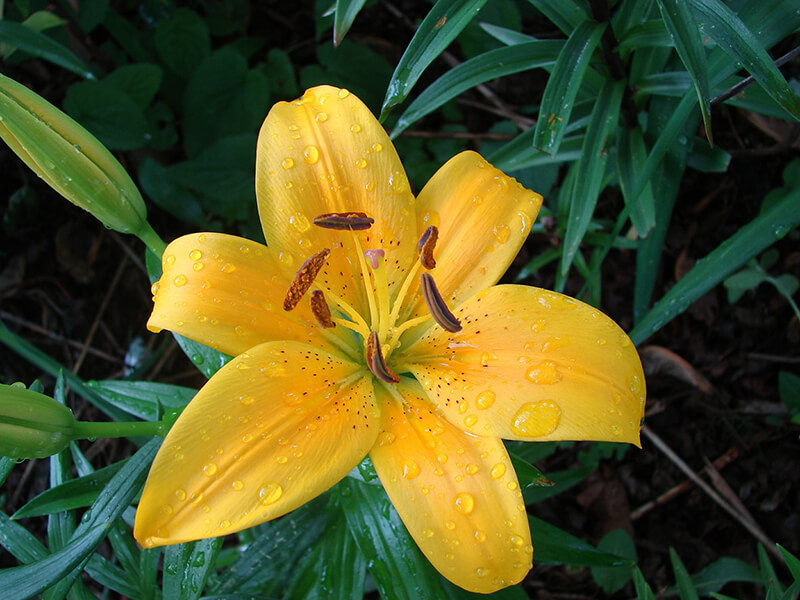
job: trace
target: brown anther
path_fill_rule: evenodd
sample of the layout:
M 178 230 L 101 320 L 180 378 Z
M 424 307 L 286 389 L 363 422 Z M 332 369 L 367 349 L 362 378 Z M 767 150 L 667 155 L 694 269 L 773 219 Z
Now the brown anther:
M 462 328 L 459 321 L 448 308 L 437 287 L 432 276 L 426 272 L 421 275 L 421 285 L 424 299 L 429 310 L 434 320 L 445 330 L 454 333 L 460 331 Z
M 283 304 L 284 311 L 290 311 L 295 308 L 305 293 L 308 291 L 317 275 L 324 265 L 330 253 L 330 249 L 326 248 L 307 259 L 300 268 L 297 273 L 287 292 Z
M 382 353 L 380 347 L 378 335 L 375 331 L 371 331 L 367 340 L 366 353 L 366 362 L 372 373 L 381 380 L 388 383 L 399 383 L 400 377 L 389 368 L 386 364 Z
M 361 212 L 346 212 L 344 213 L 330 213 L 319 215 L 313 219 L 313 223 L 322 228 L 338 230 L 365 230 L 370 228 L 375 220 Z
M 420 261 L 423 267 L 428 270 L 435 268 L 436 264 L 433 254 L 434 249 L 438 239 L 438 228 L 435 226 L 429 226 L 422 235 L 418 243 L 418 252 L 420 256 Z
M 322 291 L 320 290 L 313 290 L 310 295 L 310 305 L 312 313 L 322 328 L 333 328 L 337 325 L 332 320 L 330 309 Z

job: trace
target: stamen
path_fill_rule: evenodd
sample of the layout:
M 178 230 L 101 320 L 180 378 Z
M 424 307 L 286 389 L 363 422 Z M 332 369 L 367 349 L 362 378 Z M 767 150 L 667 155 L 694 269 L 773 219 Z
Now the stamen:
M 283 305 L 284 311 L 290 311 L 295 308 L 305 293 L 308 291 L 317 275 L 324 265 L 330 253 L 330 249 L 326 248 L 321 251 L 313 255 L 306 260 L 298 271 L 286 294 Z
M 435 226 L 429 226 L 422 235 L 418 243 L 418 252 L 420 256 L 420 261 L 423 267 L 428 270 L 432 270 L 436 265 L 435 259 L 433 257 L 433 253 L 438 237 L 438 228 Z
M 462 329 L 460 322 L 450 311 L 436 286 L 432 276 L 426 272 L 421 275 L 421 285 L 424 299 L 432 317 L 444 330 L 454 333 Z
M 398 383 L 401 378 L 386 365 L 383 355 L 382 355 L 377 332 L 372 331 L 367 339 L 366 352 L 366 362 L 372 373 L 381 380 L 387 383 Z
M 326 300 L 324 294 L 321 290 L 313 290 L 310 295 L 310 304 L 312 313 L 322 328 L 332 328 L 336 326 L 332 319 L 330 309 Z
M 357 235 L 353 232 L 351 234 L 358 258 L 361 271 L 365 294 L 366 294 L 370 310 L 371 329 L 377 328 L 378 312 L 375 296 L 375 292 L 370 275 L 370 271 L 367 266 L 361 245 Z
M 344 213 L 328 213 L 317 216 L 313 219 L 313 223 L 322 228 L 338 230 L 365 230 L 370 228 L 375 221 L 365 213 L 361 212 L 346 212 Z
M 376 269 L 380 266 L 380 262 L 385 256 L 385 252 L 381 249 L 369 249 L 364 251 L 365 257 L 370 261 L 370 265 L 374 271 Z

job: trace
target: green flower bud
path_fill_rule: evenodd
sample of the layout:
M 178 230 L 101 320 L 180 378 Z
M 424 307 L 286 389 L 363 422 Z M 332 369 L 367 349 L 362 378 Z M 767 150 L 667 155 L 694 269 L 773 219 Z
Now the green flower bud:
M 110 152 L 91 134 L 71 118 L 32 91 L 7 77 L 0 75 L 0 136 L 27 165 L 59 193 L 71 202 L 89 212 L 108 227 L 119 232 L 137 234 L 150 227 L 146 223 L 146 208 L 140 193 L 131 178 Z
M 12 458 L 43 458 L 57 453 L 64 449 L 73 438 L 75 419 L 69 409 L 48 396 L 19 387 L 0 384 L 0 455 Z

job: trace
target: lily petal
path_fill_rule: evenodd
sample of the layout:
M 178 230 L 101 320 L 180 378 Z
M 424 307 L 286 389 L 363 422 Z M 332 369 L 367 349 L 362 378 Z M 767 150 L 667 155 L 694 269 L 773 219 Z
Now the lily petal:
M 147 327 L 152 331 L 169 330 L 231 355 L 236 355 L 264 342 L 278 340 L 303 341 L 319 347 L 322 343 L 318 327 L 311 327 L 315 322 L 306 302 L 289 315 L 281 308 L 289 283 L 280 271 L 273 251 L 265 246 L 239 237 L 214 233 L 200 233 L 181 237 L 169 244 L 162 257 L 163 276 L 153 287 L 155 305 Z
M 269 342 L 238 356 L 215 374 L 198 393 L 168 433 L 150 471 L 136 515 L 134 533 L 137 541 L 149 547 L 229 534 L 285 514 L 322 493 L 346 475 L 373 446 L 379 430 L 379 419 L 370 377 L 357 365 L 342 361 L 330 354 L 297 342 Z
M 401 162 L 384 129 L 362 102 L 347 91 L 325 85 L 308 90 L 298 101 L 278 103 L 271 109 L 260 131 L 257 150 L 256 184 L 259 212 L 267 243 L 278 255 L 287 275 L 291 276 L 308 256 L 326 247 L 333 249 L 328 265 L 319 277 L 329 289 L 351 303 L 362 314 L 368 314 L 359 265 L 351 233 L 315 227 L 312 222 L 315 217 L 329 213 L 363 212 L 376 221 L 370 229 L 355 233 L 364 249 L 380 249 L 391 251 L 392 261 L 386 265 L 391 295 L 396 292 L 414 258 L 416 228 L 413 197 Z
M 520 581 L 530 571 L 533 551 L 527 518 L 517 478 L 502 442 L 495 438 L 482 438 L 465 433 L 432 412 L 418 383 L 406 379 L 397 388 L 405 407 L 397 399 L 381 396 L 382 431 L 369 456 L 391 500 L 416 543 L 438 571 L 455 584 L 473 592 L 489 593 Z
M 400 372 L 410 370 L 421 383 L 430 398 L 450 421 L 469 432 L 518 440 L 603 440 L 639 444 L 639 426 L 644 413 L 645 382 L 640 359 L 628 336 L 607 316 L 582 302 L 557 293 L 526 286 L 504 285 L 491 288 L 469 299 L 454 311 L 463 328 L 459 333 L 451 334 L 435 326 L 412 347 L 396 358 L 395 368 Z
M 505 272 L 521 248 L 541 207 L 542 196 L 523 187 L 517 181 L 495 168 L 475 152 L 468 151 L 458 154 L 442 166 L 425 186 L 417 198 L 417 230 L 419 236 L 429 226 L 433 225 L 439 228 L 439 238 L 435 253 L 436 267 L 431 272 L 443 297 L 451 305 L 457 305 L 477 292 L 495 284 Z M 426 309 L 418 297 L 412 314 L 422 314 Z

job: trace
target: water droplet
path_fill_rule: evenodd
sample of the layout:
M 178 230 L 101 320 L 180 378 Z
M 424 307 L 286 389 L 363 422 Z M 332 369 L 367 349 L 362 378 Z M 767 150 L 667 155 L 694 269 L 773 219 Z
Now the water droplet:
M 174 494 L 178 501 L 184 501 L 187 497 L 186 493 L 183 489 L 179 488 L 175 490 Z
M 199 271 L 203 269 L 204 265 L 204 264 L 200 262 L 196 262 L 192 264 L 194 272 L 195 271 Z
M 192 492 L 190 496 L 189 495 L 189 500 L 191 503 L 196 505 L 200 503 L 203 499 L 203 495 L 202 491 L 197 491 L 199 492 Z
M 486 533 L 480 530 L 475 530 L 474 535 L 475 539 L 480 543 L 481 543 L 485 542 L 486 538 L 487 538 Z
M 383 147 L 382 144 L 378 143 L 376 143 L 372 145 L 372 150 L 377 153 L 382 151 Z
M 349 90 L 344 89 L 340 89 L 337 94 L 340 99 L 344 99 L 348 97 L 350 94 Z
M 394 433 L 386 431 L 383 431 L 378 437 L 377 442 L 379 446 L 383 446 L 390 445 L 395 441 L 396 437 Z
M 194 261 L 198 260 L 202 257 L 202 253 L 199 249 L 194 249 L 189 252 L 189 258 Z
M 232 485 L 233 490 L 238 491 L 242 491 L 244 487 L 244 483 L 242 481 L 238 480 L 234 480 L 231 485 Z
M 513 491 L 517 489 L 517 483 L 514 481 L 510 481 L 506 483 L 508 489 Z
M 476 404 L 479 409 L 484 410 L 490 408 L 494 404 L 496 397 L 495 393 L 490 390 L 486 390 L 478 395 L 476 399 Z
M 487 569 L 483 567 L 480 567 L 476 569 L 476 574 L 480 577 L 485 577 L 488 573 Z
M 230 521 L 228 520 L 222 520 L 221 522 L 220 520 L 219 527 L 221 529 L 225 529 L 230 527 L 231 525 Z
M 471 427 L 475 425 L 477 422 L 477 416 L 475 415 L 468 415 L 464 420 L 464 422 L 467 427 Z
M 324 122 L 328 120 L 328 116 L 326 112 L 321 112 L 316 115 L 315 120 L 318 122 Z
M 629 337 L 623 333 L 624 334 L 620 334 L 619 341 L 619 343 L 622 348 L 626 348 L 630 346 L 631 345 L 631 341 Z
M 476 464 L 470 463 L 465 468 L 465 470 L 469 475 L 473 475 L 477 473 L 479 469 L 478 468 Z
M 399 171 L 395 171 L 389 178 L 389 184 L 393 192 L 397 194 L 404 192 L 407 188 L 407 181 L 405 175 Z
M 216 464 L 212 463 L 208 463 L 202 467 L 203 474 L 209 477 L 214 476 L 217 472 L 218 468 Z
M 291 131 L 298 131 L 299 129 L 299 127 L 295 124 L 290 124 L 287 128 Z
M 302 233 L 307 231 L 311 227 L 311 223 L 304 213 L 300 212 L 297 212 L 289 217 L 289 222 L 295 230 Z
M 422 531 L 422 535 L 427 538 L 429 538 L 433 537 L 434 533 L 433 530 L 429 529 L 423 529 Z
M 511 429 L 513 433 L 522 437 L 539 437 L 544 436 L 554 431 L 558 426 L 560 421 L 561 411 L 560 407 L 555 403 L 551 401 L 540 401 L 523 404 L 514 416 L 511 423 Z
M 464 400 L 462 400 L 458 405 L 458 411 L 460 414 L 464 414 L 468 409 L 468 402 Z
M 515 535 L 512 535 L 509 540 L 512 545 L 517 547 L 521 547 L 524 546 L 525 542 L 523 538 L 519 536 Z
M 362 129 L 360 125 L 358 124 L 352 124 L 350 127 L 350 131 L 354 133 L 358 133 L 361 132 Z
M 531 331 L 535 333 L 541 332 L 544 328 L 545 324 L 545 320 L 541 319 L 537 320 L 535 320 L 531 325 Z
M 303 153 L 304 158 L 305 162 L 312 165 L 317 163 L 319 159 L 320 154 L 318 148 L 313 145 L 309 145 L 304 148 Z
M 535 384 L 552 384 L 557 383 L 563 379 L 563 375 L 557 370 L 555 363 L 548 361 L 542 361 L 542 362 L 528 369 L 526 373 L 526 376 L 528 380 Z
M 491 478 L 498 479 L 504 475 L 506 471 L 506 466 L 502 463 L 497 463 L 492 467 L 491 472 Z
M 260 488 L 257 494 L 258 500 L 261 504 L 266 506 L 275 503 L 282 495 L 283 491 L 281 486 L 277 483 L 267 483 Z
M 280 455 L 276 457 L 276 462 L 280 464 L 285 464 L 288 460 L 288 458 L 284 455 Z
M 294 165 L 294 161 L 292 158 L 288 157 L 282 160 L 281 164 L 282 168 L 286 170 L 291 169 Z
M 630 390 L 634 393 L 640 393 L 642 386 L 641 380 L 637 374 L 633 374 L 629 377 L 628 382 Z
M 162 514 L 166 515 L 170 515 L 173 513 L 173 509 L 170 505 L 166 504 L 162 506 L 161 510 Z
M 603 346 L 601 345 L 606 345 L 607 341 L 606 339 L 602 338 L 598 338 L 596 341 L 597 344 Z
M 552 351 L 569 345 L 569 338 L 566 336 L 554 336 L 547 339 L 543 344 L 541 349 L 543 353 L 544 352 Z
M 246 433 L 242 435 L 242 438 L 241 438 L 244 443 L 248 443 L 252 441 L 253 437 L 252 434 L 248 433 Z
M 360 169 L 363 169 L 367 167 L 367 162 L 364 158 L 360 158 L 355 161 L 355 166 Z
M 411 460 L 405 460 L 403 463 L 403 471 L 402 476 L 406 479 L 412 479 L 417 477 L 420 473 L 420 467 L 415 461 Z
M 463 492 L 456 495 L 454 502 L 456 508 L 461 514 L 468 515 L 472 513 L 474 509 L 475 503 L 474 497 L 470 494 L 465 492 Z
M 444 465 L 447 461 L 449 457 L 445 454 L 438 454 L 437 456 L 437 460 L 440 464 Z
M 425 210 L 420 216 L 421 226 L 421 230 L 425 229 L 429 226 L 434 226 L 439 227 L 440 223 L 440 216 L 438 212 L 433 210 Z
M 237 269 L 236 268 L 233 264 L 229 263 L 225 263 L 221 268 L 221 271 L 228 274 L 233 272 Z
M 173 282 L 176 287 L 180 287 L 185 285 L 187 283 L 187 279 L 185 275 L 181 274 L 181 275 L 176 276 L 173 281 Z
M 291 266 L 294 261 L 292 254 L 282 251 L 278 256 L 280 262 L 287 266 Z
M 505 225 L 500 225 L 494 226 L 493 230 L 493 234 L 496 240 L 501 244 L 503 244 L 507 242 L 510 236 L 510 229 Z
M 246 394 L 241 394 L 239 398 L 240 403 L 246 406 L 251 404 L 254 402 L 254 398 L 250 395 Z
M 158 292 L 160 288 L 160 283 L 161 282 L 157 281 L 151 285 L 151 293 L 154 297 Z

